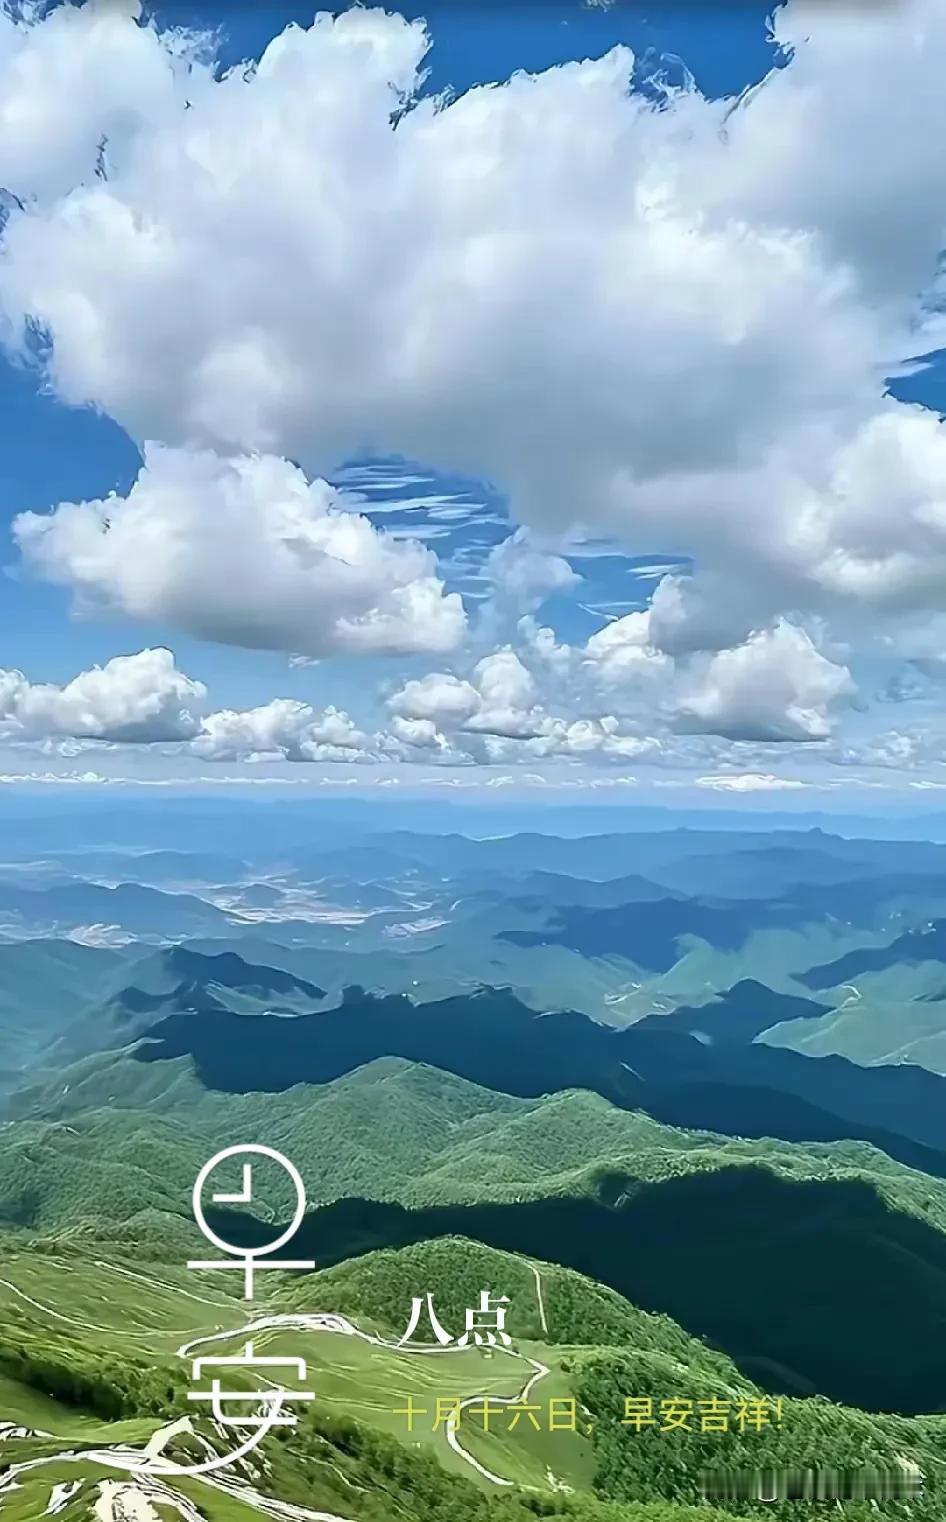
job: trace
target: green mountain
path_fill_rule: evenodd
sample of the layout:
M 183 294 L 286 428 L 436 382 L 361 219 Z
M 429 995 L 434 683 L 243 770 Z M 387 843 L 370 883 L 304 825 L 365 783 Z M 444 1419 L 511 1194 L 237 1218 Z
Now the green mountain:
M 939 1407 L 938 1360 L 946 1354 L 932 1328 L 946 1321 L 946 1185 L 858 1142 L 824 1145 L 749 1141 L 678 1130 L 579 1090 L 528 1100 L 489 1091 L 438 1071 L 387 1059 L 324 1086 L 300 1086 L 281 1094 L 213 1095 L 202 1090 L 187 1062 L 143 1066 L 126 1057 L 91 1072 L 62 1098 L 59 1119 L 14 1121 L 0 1132 L 0 1219 L 21 1229 L 79 1233 L 160 1256 L 165 1237 L 192 1254 L 201 1246 L 188 1215 L 191 1184 L 203 1162 L 222 1146 L 264 1141 L 300 1162 L 313 1210 L 305 1227 L 310 1256 L 325 1264 L 381 1247 L 457 1234 L 583 1270 L 641 1306 L 668 1311 L 693 1331 L 710 1335 L 750 1373 L 770 1369 L 778 1389 L 821 1391 L 871 1407 L 914 1410 Z M 866 1280 L 857 1271 L 868 1253 L 885 1271 Z M 253 1220 L 240 1217 L 235 1226 L 253 1246 Z M 276 1192 L 273 1207 L 288 1214 L 292 1200 Z M 779 1294 L 780 1317 L 771 1317 L 771 1293 Z M 128 1109 L 107 1102 L 120 1093 Z M 166 1086 L 148 1090 L 157 1074 Z M 877 1355 L 890 1345 L 897 1358 Z
M 260 1140 L 304 1161 L 305 1182 L 314 1204 L 354 1195 L 409 1205 L 527 1200 L 561 1195 L 598 1197 L 614 1175 L 653 1183 L 685 1174 L 759 1163 L 786 1179 L 866 1179 L 891 1206 L 946 1229 L 946 1183 L 898 1163 L 866 1142 L 787 1143 L 771 1138 L 756 1141 L 670 1127 L 641 1112 L 623 1110 L 588 1090 L 574 1090 L 528 1099 L 501 1093 L 422 1064 L 384 1057 L 324 1085 L 299 1085 L 280 1093 L 221 1094 L 203 1089 L 188 1058 L 144 1065 L 119 1052 L 106 1059 L 90 1059 L 67 1070 L 66 1082 L 22 1096 L 20 1118 L 0 1126 L 0 1220 L 46 1229 L 127 1220 L 143 1208 L 189 1209 L 188 1182 L 213 1148 Z M 104 1186 L 134 1167 L 138 1158 L 151 1186 L 139 1179 L 128 1190 Z M 30 1198 L 37 1212 L 30 1216 L 15 1202 Z

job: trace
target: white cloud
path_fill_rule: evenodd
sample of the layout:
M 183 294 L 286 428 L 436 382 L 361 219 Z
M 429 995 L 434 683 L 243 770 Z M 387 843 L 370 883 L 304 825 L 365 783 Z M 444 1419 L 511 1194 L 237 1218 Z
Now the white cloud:
M 408 720 L 428 720 L 453 726 L 461 725 L 477 712 L 481 704 L 481 695 L 473 684 L 448 673 L 436 672 L 419 679 L 411 679 L 389 699 L 388 706 L 393 714 Z
M 609 760 L 631 761 L 657 760 L 663 750 L 663 742 L 655 736 L 629 733 L 624 723 L 614 715 L 604 715 L 599 717 L 570 719 L 562 717 L 546 718 L 540 733 L 529 739 L 523 748 L 522 758 L 568 758 L 578 760 L 589 760 L 599 757 Z
M 496 651 L 479 661 L 472 674 L 472 682 L 479 696 L 479 705 L 463 727 L 471 731 L 511 738 L 528 738 L 541 732 L 545 717 L 537 703 L 538 692 L 535 680 L 516 652 L 509 647 Z
M 98 161 L 103 139 L 113 144 L 113 152 L 131 144 L 147 123 L 152 130 L 163 122 L 172 123 L 180 108 L 179 89 L 185 82 L 196 39 L 181 34 L 164 48 L 155 47 L 154 35 L 132 23 L 140 8 L 129 0 L 92 0 L 81 10 L 67 4 L 55 8 L 42 26 L 17 25 L 7 6 L 0 15 L 0 183 L 22 199 L 34 198 L 39 205 L 50 205 L 86 179 Z
M 406 718 L 396 713 L 391 719 L 391 730 L 395 739 L 411 749 L 445 752 L 449 749 L 449 743 L 444 734 L 438 730 L 435 722 L 429 718 Z
M 148 649 L 133 655 L 114 657 L 104 665 L 81 673 L 64 686 L 31 683 L 19 670 L 0 670 L 0 732 L 6 739 L 33 740 L 56 736 L 129 743 L 187 740 L 198 734 L 206 688 L 177 670 L 173 654 L 167 649 Z
M 570 680 L 574 670 L 576 650 L 567 643 L 558 641 L 553 630 L 549 627 L 540 625 L 530 613 L 518 620 L 517 631 L 522 653 L 545 680 L 563 682 Z
M 536 607 L 552 593 L 566 591 L 574 587 L 581 579 L 565 558 L 537 547 L 527 529 L 520 528 L 492 550 L 487 560 L 486 571 L 495 581 L 499 596 L 527 607 Z
M 924 773 L 930 781 L 941 778 L 946 762 L 946 723 L 941 702 L 935 699 L 931 702 L 917 702 L 911 715 L 913 721 L 903 728 L 877 730 L 873 724 L 863 722 L 855 733 L 839 733 L 824 749 L 824 758 L 832 767 L 877 769 L 902 775 Z
M 831 662 L 816 649 L 806 631 L 781 620 L 773 629 L 755 632 L 741 645 L 717 652 L 705 662 L 698 681 L 683 692 L 678 705 L 681 725 L 736 740 L 819 740 L 829 735 L 831 707 L 853 695 L 854 685 L 848 669 Z
M 623 718 L 610 714 L 556 713 L 548 705 L 571 707 L 578 699 L 568 677 L 576 670 L 575 652 L 553 643 L 548 630 L 538 629 L 525 619 L 522 633 L 527 637 L 519 651 L 504 646 L 479 660 L 467 679 L 439 671 L 407 682 L 387 699 L 394 737 L 408 744 L 439 750 L 442 760 L 488 763 L 558 759 L 585 760 L 597 757 L 626 760 L 653 757 L 662 747 L 657 737 L 637 732 Z M 533 671 L 524 658 L 535 663 Z
M 651 611 L 647 610 L 627 614 L 610 622 L 589 638 L 582 653 L 583 672 L 594 684 L 607 690 L 653 694 L 665 688 L 673 673 L 673 661 L 654 647 Z
M 265 705 L 244 711 L 222 710 L 208 715 L 193 746 L 195 752 L 206 759 L 217 761 L 236 760 L 280 759 L 299 762 L 373 759 L 369 737 L 361 731 L 347 713 L 334 707 L 318 711 L 302 701 L 275 698 Z
M 468 681 L 440 671 L 409 681 L 389 698 L 388 707 L 393 714 L 407 720 L 430 720 L 440 730 L 454 729 L 464 733 L 521 739 L 539 736 L 550 720 L 538 704 L 535 680 L 516 652 L 508 647 L 496 651 L 477 662 Z
M 656 733 L 639 719 L 634 700 L 604 712 L 599 697 L 591 706 L 576 675 L 584 670 L 583 651 L 557 646 L 551 662 L 542 633 L 526 623 L 527 638 L 519 651 L 504 646 L 477 661 L 466 678 L 439 671 L 410 680 L 387 698 L 388 725 L 369 730 L 335 705 L 319 709 L 301 699 L 279 698 L 249 709 L 211 709 L 204 685 L 179 671 L 170 650 L 145 650 L 84 672 L 63 686 L 33 683 L 21 671 L 0 671 L 0 740 L 52 757 L 71 758 L 93 745 L 164 747 L 208 761 L 375 764 L 430 763 L 440 767 L 506 764 L 640 762 L 674 767 L 712 764 L 719 746 L 710 741 L 676 736 L 665 721 Z M 789 702 L 784 688 L 768 691 L 768 663 L 792 653 L 815 663 L 823 661 L 795 630 L 783 642 L 780 636 L 723 655 L 737 659 L 738 671 L 719 674 L 723 656 L 715 656 L 704 673 L 704 688 L 714 694 L 712 712 L 696 721 L 690 714 L 689 727 L 716 732 L 724 722 L 743 726 L 760 724 L 758 691 L 766 692 L 766 738 L 785 738 L 784 725 L 800 722 L 790 705 L 787 720 L 777 704 Z M 870 758 L 835 746 L 825 759 L 843 765 Z M 814 676 L 808 672 L 808 699 L 815 700 Z M 828 679 L 822 674 L 820 696 L 826 699 Z M 798 681 L 787 695 L 798 698 Z
M 665 765 L 704 765 L 724 740 L 772 745 L 823 740 L 831 734 L 834 712 L 853 700 L 856 688 L 848 668 L 826 658 L 806 630 L 781 619 L 773 627 L 753 632 L 743 643 L 715 652 L 674 657 L 655 650 L 650 641 L 650 613 L 645 611 L 614 620 L 580 646 L 563 646 L 530 619 L 522 620 L 520 646 L 499 648 L 480 660 L 465 677 L 439 671 L 407 682 L 387 698 L 388 711 L 402 722 L 430 725 L 425 744 L 467 751 L 468 758 L 489 762 L 543 758 L 638 760 Z
M 0 168 L 24 210 L 14 208 L 5 232 L 0 297 L 14 342 L 35 321 L 51 339 L 50 380 L 66 401 L 99 405 L 142 440 L 286 454 L 317 474 L 365 444 L 489 476 L 509 491 L 518 519 L 539 528 L 601 523 L 633 540 L 637 550 L 695 555 L 698 573 L 651 635 L 656 648 L 726 648 L 791 611 L 944 604 L 946 525 L 940 503 L 946 448 L 938 420 L 882 397 L 882 375 L 938 338 L 938 319 L 918 303 L 935 285 L 946 220 L 945 10 L 938 0 L 909 0 L 862 13 L 792 4 L 777 12 L 776 35 L 796 48 L 793 60 L 734 105 L 681 88 L 659 110 L 627 89 L 634 62 L 628 50 L 471 91 L 450 103 L 423 101 L 391 123 L 418 81 L 427 40 L 421 23 L 358 8 L 281 34 L 255 67 L 218 78 L 181 43 L 102 7 L 58 8 L 34 25 L 0 27 Z M 422 624 L 459 628 L 434 580 L 418 571 L 392 608 L 361 611 L 344 647 L 380 648 Z M 257 637 L 275 640 L 267 614 Z
M 440 651 L 452 649 L 462 638 L 466 619 L 459 596 L 445 593 L 433 556 L 421 544 L 384 535 L 359 514 L 342 510 L 338 496 L 324 481 L 309 482 L 298 468 L 275 456 L 221 457 L 214 453 L 172 449 L 149 445 L 141 471 L 128 496 L 59 506 L 50 514 L 23 513 L 14 521 L 14 532 L 27 564 L 38 574 L 72 588 L 80 612 L 100 608 L 167 622 L 202 638 L 255 648 L 279 649 L 305 654 Z
M 706 788 L 716 791 L 743 793 L 801 789 L 809 785 L 800 779 L 759 773 L 709 775 L 695 778 L 696 787 Z

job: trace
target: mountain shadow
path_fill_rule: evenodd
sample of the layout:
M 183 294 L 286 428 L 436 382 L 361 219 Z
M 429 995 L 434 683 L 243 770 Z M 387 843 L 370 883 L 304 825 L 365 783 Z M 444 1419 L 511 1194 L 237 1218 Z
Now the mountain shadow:
M 898 937 L 888 946 L 856 949 L 831 962 L 813 967 L 796 976 L 798 981 L 813 989 L 822 989 L 836 987 L 863 973 L 877 972 L 902 964 L 913 965 L 924 962 L 946 963 L 946 920 L 937 920 L 926 929 L 910 931 Z
M 265 1014 L 237 1014 L 205 1003 L 199 1010 L 176 1010 L 150 1024 L 147 1040 L 134 1050 L 139 1061 L 154 1061 L 190 1055 L 205 1086 L 229 1092 L 280 1091 L 301 1083 L 325 1083 L 383 1056 L 395 1056 L 445 1070 L 488 1088 L 524 1097 L 583 1087 L 626 1109 L 639 1109 L 675 1125 L 747 1136 L 773 1136 L 788 1140 L 865 1139 L 906 1164 L 946 1177 L 946 1079 L 913 1065 L 864 1068 L 837 1056 L 813 1058 L 786 1048 L 719 1042 L 708 1045 L 683 1031 L 632 1027 L 619 1031 L 571 1011 L 537 1015 L 507 990 L 487 990 L 417 1005 L 404 995 L 373 996 L 351 988 L 337 1007 L 285 1020 Z
M 698 1006 L 682 1006 L 663 1014 L 651 1014 L 636 1023 L 636 1030 L 674 1030 L 725 1042 L 751 1042 L 761 1033 L 782 1022 L 799 1019 L 817 1019 L 832 1012 L 832 1007 L 812 1000 L 775 991 L 753 979 L 744 979 L 706 1004 Z
M 791 1181 L 760 1167 L 735 1167 L 648 1184 L 614 1175 L 601 1180 L 600 1199 L 553 1198 L 518 1204 L 457 1205 L 414 1209 L 351 1198 L 309 1213 L 293 1243 L 293 1251 L 326 1267 L 370 1251 L 450 1235 L 471 1238 L 494 1247 L 565 1265 L 609 1285 L 637 1306 L 665 1313 L 726 1351 L 746 1374 L 783 1393 L 819 1394 L 869 1410 L 932 1412 L 946 1407 L 946 1236 L 921 1220 L 889 1208 L 870 1185 L 856 1181 Z M 211 1221 L 229 1241 L 251 1248 L 272 1240 L 274 1228 L 250 1217 L 224 1211 Z
M 588 957 L 619 955 L 650 971 L 667 972 L 680 958 L 679 938 L 688 935 L 699 937 L 720 950 L 739 951 L 752 932 L 767 927 L 800 923 L 811 916 L 803 905 L 777 901 L 761 902 L 750 900 L 715 904 L 693 899 L 664 898 L 602 907 L 579 906 L 560 908 L 551 915 L 547 927 L 539 931 L 507 930 L 496 938 L 524 947 L 561 945 Z

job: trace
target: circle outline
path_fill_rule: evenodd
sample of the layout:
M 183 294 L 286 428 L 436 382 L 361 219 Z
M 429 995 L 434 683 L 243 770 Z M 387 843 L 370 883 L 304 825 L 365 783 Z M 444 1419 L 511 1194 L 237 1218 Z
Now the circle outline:
M 276 1252 L 288 1243 L 296 1233 L 304 1217 L 307 1205 L 307 1195 L 301 1175 L 293 1163 L 276 1149 L 260 1144 L 239 1144 L 221 1150 L 202 1167 L 194 1183 L 192 1194 L 192 1205 L 195 1222 L 207 1240 L 229 1256 L 252 1259 L 268 1253 Z M 280 1165 L 292 1180 L 296 1195 L 296 1204 L 292 1220 L 288 1228 L 271 1243 L 255 1248 L 239 1247 L 218 1236 L 208 1225 L 202 1203 L 203 1190 L 209 1176 L 218 1164 L 230 1157 L 248 1153 L 266 1157 Z

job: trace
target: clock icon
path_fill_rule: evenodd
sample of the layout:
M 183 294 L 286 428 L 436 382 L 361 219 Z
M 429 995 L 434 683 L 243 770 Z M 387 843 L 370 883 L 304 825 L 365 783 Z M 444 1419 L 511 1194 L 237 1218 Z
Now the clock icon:
M 192 1197 L 194 1218 L 204 1236 L 226 1254 L 246 1259 L 276 1252 L 294 1236 L 304 1217 L 307 1201 L 304 1184 L 298 1170 L 283 1154 L 272 1148 L 257 1144 L 230 1146 L 220 1151 L 205 1164 L 195 1180 Z M 227 1242 L 210 1227 L 205 1215 L 204 1194 L 211 1175 L 221 1163 L 231 1158 L 242 1158 L 242 1186 L 238 1193 L 213 1192 L 210 1197 L 212 1205 L 250 1205 L 253 1200 L 253 1163 L 248 1158 L 261 1157 L 272 1160 L 287 1173 L 292 1183 L 296 1201 L 292 1219 L 288 1227 L 272 1241 L 258 1247 L 248 1248 Z

